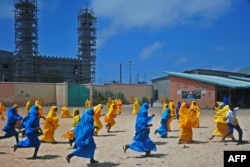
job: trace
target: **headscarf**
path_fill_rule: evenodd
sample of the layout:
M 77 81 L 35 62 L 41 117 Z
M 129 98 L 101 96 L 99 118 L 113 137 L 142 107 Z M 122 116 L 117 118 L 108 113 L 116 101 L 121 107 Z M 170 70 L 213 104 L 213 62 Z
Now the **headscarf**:
M 102 104 L 99 104 L 95 106 L 94 109 L 94 119 L 97 120 L 100 118 L 101 114 Z
M 148 111 L 149 105 L 148 103 L 144 103 L 140 108 L 139 112 L 138 112 L 135 126 L 135 130 L 136 132 L 144 128 L 148 127 L 151 123 L 153 119 L 153 117 L 152 116 L 148 117 Z
M 18 106 L 16 105 L 14 105 L 8 109 L 7 115 L 8 119 L 6 124 L 2 130 L 5 131 L 9 131 L 7 130 L 13 129 L 16 123 L 16 121 L 20 121 L 22 120 L 22 116 L 20 116 L 17 112 L 17 110 Z
M 166 120 L 169 119 L 170 115 L 170 109 L 168 105 L 167 103 L 164 111 L 162 114 L 161 120 L 162 118 L 162 120 Z
M 27 116 L 23 119 L 23 125 L 26 131 L 25 134 L 28 134 L 34 132 L 34 129 L 39 127 L 40 125 L 40 121 L 38 112 L 39 108 L 37 105 L 33 105 L 30 109 Z
M 52 106 L 50 109 L 50 110 L 46 117 L 46 122 L 49 122 L 53 124 L 53 128 L 55 129 L 58 128 L 59 124 L 58 125 L 59 119 L 59 118 L 56 113 L 57 109 L 57 106 Z
M 74 133 L 75 131 L 76 144 L 79 148 L 84 147 L 90 143 L 93 142 L 94 126 L 94 117 L 93 119 L 94 112 L 93 108 L 88 108 L 83 114 L 80 121 L 75 128 Z
M 74 108 L 73 112 L 73 116 L 72 125 L 74 128 L 80 121 L 81 117 L 80 116 L 80 112 L 78 108 Z

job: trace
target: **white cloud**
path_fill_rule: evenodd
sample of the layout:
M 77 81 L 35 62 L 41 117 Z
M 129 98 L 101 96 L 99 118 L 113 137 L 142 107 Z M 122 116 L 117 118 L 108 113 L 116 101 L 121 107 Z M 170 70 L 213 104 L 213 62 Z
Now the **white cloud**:
M 95 12 L 99 20 L 102 19 L 108 21 L 108 25 L 106 29 L 112 28 L 112 32 L 118 31 L 114 34 L 116 34 L 123 29 L 140 28 L 146 28 L 155 29 L 164 28 L 172 26 L 176 26 L 186 24 L 190 24 L 195 25 L 200 24 L 201 26 L 208 25 L 212 25 L 214 21 L 215 21 L 225 14 L 232 8 L 233 4 L 233 0 L 184 0 L 186 1 L 180 0 L 107 0 L 93 0 L 91 5 Z M 99 35 L 107 37 L 112 36 L 112 34 Z M 106 30 L 102 33 L 109 32 L 109 31 Z
M 175 64 L 178 65 L 182 65 L 187 63 L 188 62 L 188 58 L 185 56 L 183 56 L 181 57 L 177 59 L 176 58 Z
M 141 53 L 139 54 L 139 58 L 142 59 L 148 59 L 153 56 L 155 52 L 159 49 L 163 47 L 163 44 L 158 42 L 156 42 L 151 45 L 143 49 Z
M 215 45 L 215 50 L 222 52 L 224 52 L 226 49 L 227 48 L 223 45 L 217 45 L 216 47 Z

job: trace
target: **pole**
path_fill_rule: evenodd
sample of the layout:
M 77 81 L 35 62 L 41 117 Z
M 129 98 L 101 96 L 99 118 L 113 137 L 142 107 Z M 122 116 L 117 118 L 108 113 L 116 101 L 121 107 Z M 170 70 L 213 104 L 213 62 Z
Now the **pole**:
M 129 76 L 130 74 L 129 81 L 130 85 L 132 83 L 132 79 L 131 70 L 132 61 L 129 61 Z
M 122 64 L 120 62 L 120 83 L 122 83 Z

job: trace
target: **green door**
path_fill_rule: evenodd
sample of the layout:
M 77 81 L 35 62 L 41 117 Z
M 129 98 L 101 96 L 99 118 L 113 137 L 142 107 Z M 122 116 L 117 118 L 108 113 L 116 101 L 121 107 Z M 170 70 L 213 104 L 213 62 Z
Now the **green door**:
M 73 85 L 69 85 L 68 90 L 68 106 L 73 107 L 84 107 L 85 101 L 88 97 L 89 99 L 89 89 L 86 87 L 82 85 L 76 84 L 71 84 Z

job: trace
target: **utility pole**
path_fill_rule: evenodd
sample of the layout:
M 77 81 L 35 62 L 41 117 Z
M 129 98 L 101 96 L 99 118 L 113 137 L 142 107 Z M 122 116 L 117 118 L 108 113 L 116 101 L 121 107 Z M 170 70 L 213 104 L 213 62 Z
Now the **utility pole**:
M 134 61 L 129 61 L 129 64 L 126 66 L 129 66 L 129 83 L 132 84 L 132 71 L 131 73 L 132 69 L 132 65 L 136 65 L 132 62 Z

